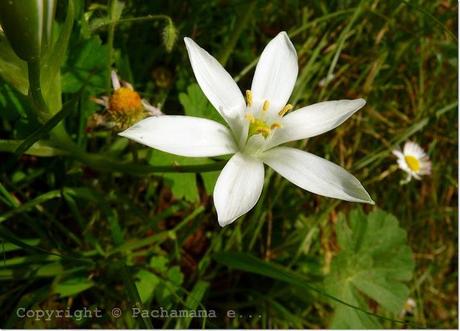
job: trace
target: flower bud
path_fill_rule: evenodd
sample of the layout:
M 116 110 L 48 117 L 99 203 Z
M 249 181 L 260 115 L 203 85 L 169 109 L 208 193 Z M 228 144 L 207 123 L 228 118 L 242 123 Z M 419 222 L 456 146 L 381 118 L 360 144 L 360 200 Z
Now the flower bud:
M 20 58 L 26 61 L 33 61 L 39 58 L 43 49 L 47 47 L 51 40 L 52 23 L 53 23 L 56 6 L 56 0 L 2 0 L 0 3 L 0 22 L 5 34 L 13 49 Z
M 177 31 L 172 21 L 168 19 L 168 24 L 164 27 L 162 35 L 163 39 L 163 43 L 167 51 L 167 52 L 171 52 L 173 48 L 177 38 Z

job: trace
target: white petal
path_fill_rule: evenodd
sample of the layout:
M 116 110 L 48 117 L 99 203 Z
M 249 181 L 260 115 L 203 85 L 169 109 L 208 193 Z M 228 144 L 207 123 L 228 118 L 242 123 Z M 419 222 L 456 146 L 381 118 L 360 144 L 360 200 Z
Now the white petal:
M 221 124 L 211 120 L 201 118 L 185 116 L 175 116 L 165 115 L 157 117 L 149 117 L 141 121 L 119 134 L 140 143 L 162 151 L 183 156 L 200 157 L 208 157 L 235 153 L 236 147 L 230 130 Z
M 342 168 L 329 161 L 314 155 L 297 149 L 285 147 L 278 147 L 264 153 L 261 159 L 269 166 L 281 175 L 296 185 L 306 190 L 320 195 L 350 201 L 359 202 L 374 203 L 369 195 L 358 180 Z
M 112 86 L 114 90 L 118 90 L 121 86 L 120 81 L 117 74 L 115 70 L 112 70 L 111 73 Z
M 286 142 L 309 138 L 323 133 L 333 129 L 340 125 L 357 111 L 365 105 L 365 99 L 358 99 L 354 100 L 344 100 L 320 102 L 297 110 L 287 115 L 282 119 L 281 128 L 275 130 L 267 148 L 276 146 Z
M 109 104 L 109 98 L 107 96 L 103 96 L 100 98 L 93 97 L 92 100 L 93 101 L 98 104 L 103 106 L 107 108 Z
M 279 112 L 286 104 L 292 92 L 297 78 L 298 70 L 297 54 L 295 49 L 286 32 L 282 31 L 274 39 L 269 42 L 263 51 L 257 65 L 252 83 L 253 100 L 262 104 L 265 100 L 269 100 L 270 104 L 270 110 Z
M 196 78 L 203 92 L 216 109 L 226 120 L 233 129 L 233 121 L 237 118 L 241 118 L 245 107 L 245 100 L 237 84 L 219 62 L 205 50 L 199 46 L 191 38 L 184 38 L 192 67 Z
M 404 159 L 404 157 L 403 153 L 399 150 L 393 150 L 392 153 L 394 155 L 399 159 Z
M 163 114 L 160 109 L 156 107 L 151 105 L 146 99 L 142 99 L 141 101 L 144 108 L 149 114 L 151 116 L 158 116 L 163 115 Z
M 422 148 L 417 144 L 411 141 L 407 141 L 404 146 L 403 153 L 406 155 L 410 155 L 418 157 L 422 157 L 425 154 Z
M 223 226 L 227 225 L 235 221 L 239 217 L 245 214 L 255 206 L 261 194 L 264 180 L 264 167 L 262 162 L 257 159 L 238 153 L 231 158 L 218 177 L 214 191 L 214 203 L 217 211 L 219 224 Z

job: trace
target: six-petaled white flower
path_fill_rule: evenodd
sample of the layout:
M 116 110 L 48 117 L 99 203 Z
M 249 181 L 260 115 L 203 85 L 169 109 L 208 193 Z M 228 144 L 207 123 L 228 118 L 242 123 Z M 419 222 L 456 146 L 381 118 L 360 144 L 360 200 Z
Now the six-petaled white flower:
M 420 180 L 423 175 L 431 175 L 431 163 L 427 154 L 423 150 L 420 146 L 413 142 L 407 141 L 404 146 L 403 151 L 397 150 L 391 151 L 397 158 L 398 167 L 407 173 L 407 178 L 400 183 L 404 184 L 408 182 L 413 178 Z
M 264 179 L 264 163 L 272 168 L 282 176 L 303 189 L 321 195 L 356 202 L 374 203 L 358 180 L 342 168 L 326 160 L 304 151 L 288 147 L 279 147 L 281 144 L 315 136 L 335 128 L 366 104 L 364 99 L 321 102 L 287 114 L 293 107 L 287 103 L 295 84 L 298 72 L 297 54 L 286 32 L 280 32 L 265 48 L 258 62 L 250 91 L 246 91 L 246 101 L 235 82 L 218 61 L 189 38 L 185 38 L 185 42 L 195 76 L 201 88 L 211 103 L 225 120 L 229 127 L 207 119 L 187 116 L 166 116 L 147 118 L 121 133 L 121 135 L 151 147 L 167 152 L 183 156 L 196 157 L 210 157 L 230 154 L 234 154 L 223 169 L 217 180 L 213 195 L 220 226 L 228 225 L 253 208 L 261 195 Z

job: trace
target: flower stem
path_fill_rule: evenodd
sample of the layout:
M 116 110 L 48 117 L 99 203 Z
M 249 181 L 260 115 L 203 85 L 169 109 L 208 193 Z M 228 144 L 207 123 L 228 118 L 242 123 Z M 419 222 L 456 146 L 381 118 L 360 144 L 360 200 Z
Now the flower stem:
M 146 164 L 139 164 L 131 162 L 121 162 L 106 155 L 85 152 L 76 144 L 62 141 L 59 135 L 53 135 L 53 141 L 46 141 L 40 140 L 29 148 L 24 154 L 46 157 L 57 156 L 61 155 L 70 157 L 91 167 L 98 170 L 112 172 L 116 171 L 135 176 L 144 176 L 157 173 L 197 173 L 217 171 L 221 170 L 225 165 L 227 161 L 224 160 L 211 163 L 195 165 L 188 165 L 154 166 Z M 0 140 L 0 152 L 14 153 L 23 141 L 19 140 Z
M 116 21 L 114 20 L 115 14 L 115 0 L 110 0 L 109 3 L 109 16 L 110 22 L 108 30 L 108 37 L 107 42 L 108 52 L 107 57 L 108 55 L 107 68 L 107 73 L 108 77 L 107 82 L 107 88 L 108 94 L 110 94 L 111 86 L 111 74 L 113 59 L 113 49 L 114 37 Z
M 133 23 L 149 21 L 154 20 L 164 20 L 168 22 L 168 23 L 172 23 L 172 18 L 166 15 L 158 14 L 160 15 L 150 15 L 138 17 L 134 17 L 122 19 L 116 21 L 111 19 L 110 21 L 105 22 L 98 25 L 92 29 L 93 32 L 98 30 L 108 25 L 127 23 Z
M 35 60 L 27 63 L 28 67 L 29 88 L 29 92 L 32 98 L 35 109 L 36 108 L 38 116 L 41 121 L 46 121 L 50 117 L 49 115 L 48 108 L 44 99 L 42 93 L 40 78 L 40 60 Z

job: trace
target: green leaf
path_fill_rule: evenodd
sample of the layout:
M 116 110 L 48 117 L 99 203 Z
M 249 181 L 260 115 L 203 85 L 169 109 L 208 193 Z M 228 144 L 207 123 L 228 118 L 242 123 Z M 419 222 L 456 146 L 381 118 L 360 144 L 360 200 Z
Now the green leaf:
M 39 267 L 37 271 L 34 276 L 39 277 L 50 277 L 62 274 L 64 272 L 64 268 L 60 262 L 56 262 L 54 263 L 46 264 Z
M 210 195 L 212 194 L 217 180 L 220 174 L 220 172 L 208 172 L 206 173 L 202 173 L 200 174 L 203 180 L 204 185 L 207 193 Z
M 0 242 L 0 252 L 3 253 L 15 251 L 23 249 L 24 248 L 16 244 L 8 242 Z M 40 239 L 23 239 L 22 242 L 29 246 L 36 246 L 40 243 Z
M 94 282 L 84 277 L 78 277 L 74 278 L 68 279 L 63 282 L 56 285 L 54 292 L 60 295 L 61 298 L 75 295 L 88 289 L 94 286 Z
M 189 310 L 196 310 L 200 304 L 210 284 L 208 282 L 199 280 L 195 285 L 186 300 L 185 304 L 185 308 Z M 185 317 L 178 320 L 176 324 L 176 329 L 188 329 L 189 326 L 192 320 L 192 317 Z
M 36 197 L 36 198 L 30 200 L 18 207 L 14 209 L 12 209 L 7 212 L 3 213 L 0 217 L 0 223 L 4 221 L 17 214 L 27 211 L 32 208 L 51 199 L 53 199 L 61 197 L 61 192 L 58 190 L 53 190 Z
M 181 271 L 179 266 L 175 266 L 168 270 L 167 274 L 167 278 L 175 285 L 179 286 L 183 283 L 184 277 Z
M 260 275 L 284 282 L 304 289 L 311 290 L 312 288 L 309 284 L 309 279 L 303 275 L 300 274 L 275 263 L 266 262 L 254 256 L 244 253 L 229 253 L 223 252 L 214 255 L 214 259 L 218 262 L 233 268 Z
M 192 173 L 164 173 L 163 175 L 170 187 L 174 196 L 179 199 L 184 199 L 191 202 L 195 202 L 199 201 L 199 196 L 196 181 L 196 175 Z M 191 165 L 203 163 L 204 158 L 190 158 L 174 155 L 156 150 L 154 150 L 149 163 L 152 165 L 165 165 L 170 166 L 174 165 L 178 166 L 181 165 Z
M 406 232 L 399 227 L 397 219 L 392 215 L 379 210 L 366 215 L 360 210 L 353 210 L 349 216 L 349 223 L 342 214 L 336 226 L 338 244 L 341 252 L 332 260 L 331 271 L 325 281 L 326 292 L 340 299 L 368 310 L 366 303 L 369 298 L 375 301 L 383 308 L 391 313 L 396 314 L 400 312 L 407 298 L 409 291 L 404 282 L 411 279 L 414 266 L 411 250 L 407 244 Z M 373 328 L 380 327 L 378 320 L 354 309 L 341 305 L 336 305 L 335 316 L 332 324 L 332 328 Z
M 36 130 L 23 141 L 17 148 L 13 156 L 14 160 L 15 160 L 30 148 L 42 138 L 48 134 L 51 130 L 67 117 L 73 111 L 78 99 L 76 95 L 73 99 L 65 104 L 61 111 L 58 112 L 51 118 L 42 126 Z
M 182 105 L 184 109 L 185 114 L 189 116 L 201 117 L 209 119 L 216 121 L 225 125 L 225 122 L 214 107 L 210 104 L 206 97 L 203 93 L 199 85 L 194 83 L 190 85 L 187 89 L 187 93 L 179 93 L 179 100 Z
M 154 293 L 155 289 L 160 282 L 159 278 L 154 274 L 146 270 L 142 269 L 136 274 L 137 281 L 135 283 L 140 297 L 142 302 L 145 303 L 150 300 Z
M 61 66 L 64 62 L 71 33 L 75 15 L 74 10 L 74 5 L 73 0 L 69 0 L 68 2 L 66 19 L 61 29 L 60 34 L 50 51 L 45 54 L 41 67 L 41 81 L 44 97 L 51 112 L 52 113 L 56 113 L 62 106 L 61 93 L 61 77 L 60 72 Z
M 107 57 L 107 47 L 103 45 L 99 37 L 96 36 L 89 39 L 81 41 L 81 46 L 70 54 L 68 60 L 64 69 L 64 73 L 62 79 L 63 91 L 67 93 L 73 93 L 81 89 L 85 84 L 102 89 L 105 89 L 105 82 L 107 75 L 106 61 Z
M 169 262 L 167 258 L 163 256 L 155 256 L 151 258 L 150 262 L 150 266 L 156 271 L 160 273 L 166 273 L 168 268 L 168 264 Z
M 20 59 L 15 53 L 8 42 L 4 34 L 0 32 L 0 77 L 10 84 L 22 94 L 27 95 L 29 87 L 28 80 L 27 66 L 26 62 Z

